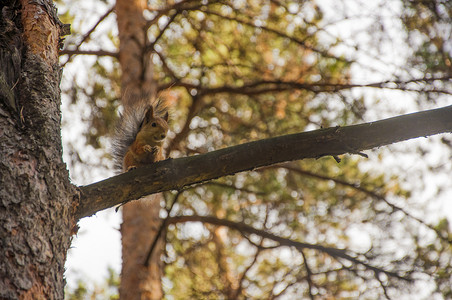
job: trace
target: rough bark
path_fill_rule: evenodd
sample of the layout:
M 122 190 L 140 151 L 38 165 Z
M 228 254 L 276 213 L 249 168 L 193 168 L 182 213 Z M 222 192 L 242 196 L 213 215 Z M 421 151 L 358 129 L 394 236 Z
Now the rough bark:
M 68 173 L 62 159 L 62 149 L 60 131 L 60 93 L 59 89 L 60 73 L 58 62 L 58 54 L 59 40 L 63 26 L 58 20 L 51 1 L 33 1 L 23 0 L 3 2 L 0 23 L 0 64 L 1 68 L 0 137 L 1 142 L 0 153 L 0 254 L 0 299 L 64 299 L 64 265 L 74 222 L 73 216 L 75 209 L 73 203 L 77 203 L 75 188 L 70 185 Z
M 122 71 L 121 79 L 122 99 L 123 105 L 128 106 L 141 97 L 151 97 L 156 95 L 156 85 L 153 81 L 153 68 L 150 59 L 150 53 L 146 50 L 148 41 L 147 36 L 146 20 L 143 15 L 143 11 L 147 6 L 147 1 L 143 0 L 134 0 L 130 1 L 124 0 L 116 0 L 116 10 L 119 38 L 120 42 L 119 53 L 119 60 Z
M 162 265 L 160 257 L 162 252 L 163 240 L 159 241 L 148 266 L 144 265 L 150 245 L 159 228 L 161 221 L 159 217 L 161 195 L 155 195 L 145 200 L 127 204 L 123 208 L 123 222 L 121 226 L 122 242 L 122 264 L 120 294 L 121 299 L 133 300 L 138 299 L 160 299 L 163 295 L 161 284 Z M 143 16 L 143 11 L 147 4 L 145 0 L 116 0 L 116 10 L 120 44 L 119 59 L 122 71 L 121 79 L 122 97 L 123 106 L 130 106 L 137 101 L 155 96 L 155 84 L 152 80 L 152 65 L 150 61 L 150 55 L 146 51 L 147 38 L 146 21 Z
M 210 152 L 205 154 L 182 158 L 165 160 L 148 167 L 143 167 L 87 186 L 81 187 L 82 195 L 81 201 L 77 215 L 79 218 L 89 216 L 101 210 L 154 193 L 170 190 L 179 190 L 186 186 L 232 174 L 282 162 L 308 158 L 316 158 L 328 155 L 335 156 L 347 153 L 356 154 L 360 151 L 382 146 L 409 139 L 447 132 L 452 132 L 452 106 L 420 112 L 368 123 L 342 127 L 334 127 L 288 135 L 247 143 Z

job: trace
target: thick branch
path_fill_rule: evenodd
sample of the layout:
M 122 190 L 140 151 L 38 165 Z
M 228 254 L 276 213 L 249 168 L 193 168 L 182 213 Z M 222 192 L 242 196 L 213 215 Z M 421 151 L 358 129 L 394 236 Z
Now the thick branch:
M 347 153 L 356 154 L 363 150 L 370 149 L 414 138 L 452 131 L 452 105 L 447 107 L 410 114 L 373 122 L 343 127 L 334 127 L 271 138 L 247 143 L 199 155 L 162 161 L 86 186 L 80 187 L 81 197 L 77 213 L 78 218 L 89 216 L 101 210 L 154 193 L 171 190 L 178 190 L 186 186 L 276 163 L 309 158 L 317 158 L 328 155 L 335 156 Z

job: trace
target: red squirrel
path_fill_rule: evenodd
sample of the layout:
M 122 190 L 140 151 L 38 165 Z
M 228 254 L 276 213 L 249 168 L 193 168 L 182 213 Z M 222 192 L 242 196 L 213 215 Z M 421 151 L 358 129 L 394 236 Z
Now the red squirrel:
M 168 107 L 162 100 L 157 100 L 150 103 L 141 102 L 125 109 L 121 116 L 116 128 L 115 137 L 113 143 L 113 155 L 115 159 L 116 168 L 125 172 L 141 166 L 151 164 L 157 161 L 164 159 L 163 148 L 163 143 L 167 135 L 168 129 Z

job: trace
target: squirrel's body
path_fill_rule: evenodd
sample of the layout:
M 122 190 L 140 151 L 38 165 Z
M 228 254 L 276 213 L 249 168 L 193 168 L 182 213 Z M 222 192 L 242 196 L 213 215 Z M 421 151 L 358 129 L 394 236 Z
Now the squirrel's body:
M 160 101 L 155 101 L 155 103 L 141 103 L 125 109 L 116 128 L 116 135 L 113 144 L 113 152 L 116 164 L 116 168 L 126 171 L 164 159 L 163 150 L 163 143 L 168 131 L 168 113 L 166 105 Z

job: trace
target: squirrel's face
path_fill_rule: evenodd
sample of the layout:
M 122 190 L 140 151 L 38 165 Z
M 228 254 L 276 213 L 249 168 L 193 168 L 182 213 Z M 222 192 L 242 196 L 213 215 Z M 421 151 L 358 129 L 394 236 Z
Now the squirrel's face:
M 137 136 L 138 139 L 146 141 L 149 144 L 155 145 L 158 144 L 162 144 L 167 135 L 168 130 L 168 126 L 167 122 L 163 119 L 159 117 L 155 117 L 148 120 L 143 125 Z

